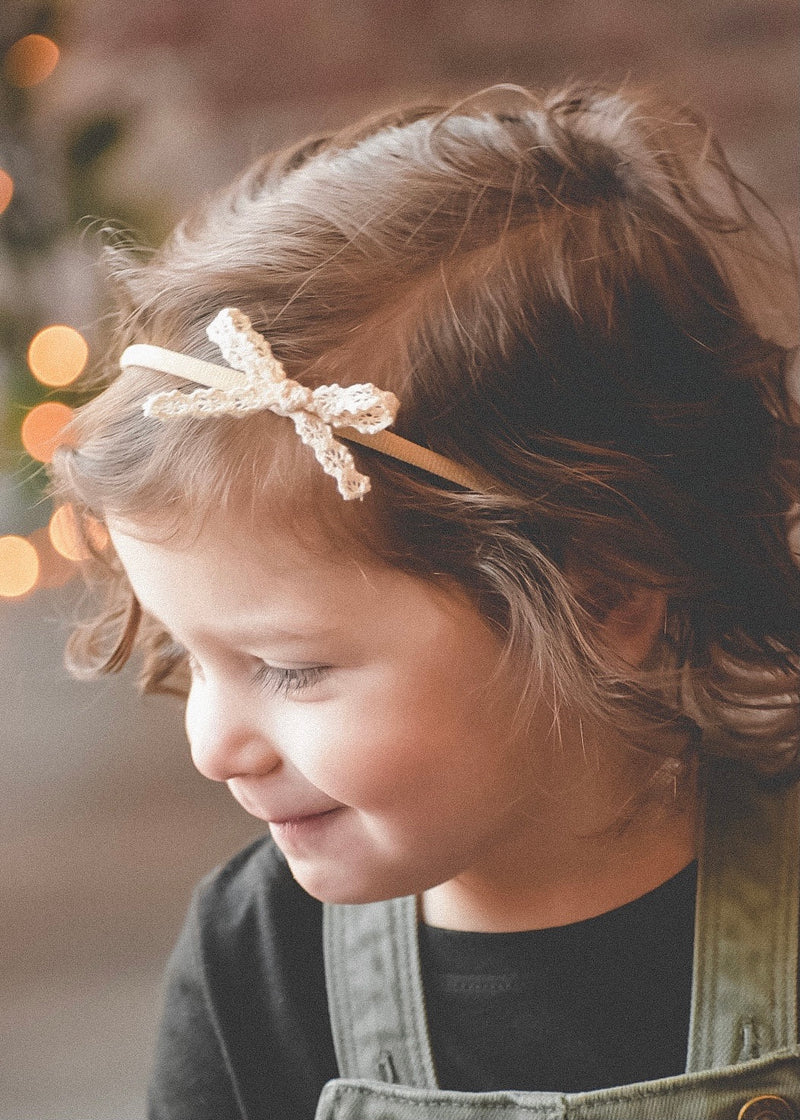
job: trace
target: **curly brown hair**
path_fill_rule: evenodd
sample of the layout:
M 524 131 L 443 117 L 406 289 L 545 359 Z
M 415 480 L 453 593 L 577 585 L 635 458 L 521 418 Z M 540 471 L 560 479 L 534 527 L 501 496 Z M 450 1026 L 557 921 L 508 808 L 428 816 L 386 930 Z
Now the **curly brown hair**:
M 427 579 L 456 579 L 505 637 L 525 694 L 533 697 L 544 672 L 573 707 L 613 718 L 650 748 L 680 755 L 687 742 L 771 772 L 797 769 L 800 642 L 800 573 L 789 542 L 800 498 L 799 411 L 788 384 L 794 334 L 795 272 L 767 206 L 735 175 L 705 124 L 696 115 L 642 92 L 578 85 L 544 94 L 500 85 L 451 106 L 416 106 L 394 111 L 262 158 L 227 190 L 202 204 L 148 260 L 115 247 L 110 253 L 120 309 L 101 394 L 77 413 L 70 442 L 53 459 L 54 490 L 80 512 L 179 534 L 219 509 L 247 502 L 255 534 L 278 519 L 335 547 L 354 548 Z M 374 485 L 365 503 L 345 506 L 286 422 L 269 414 L 156 423 L 142 416 L 142 400 L 175 380 L 134 368 L 118 374 L 115 358 L 130 341 L 150 342 L 216 361 L 203 327 L 223 306 L 237 306 L 265 333 L 291 376 L 306 383 L 373 381 L 402 399 L 396 432 L 493 478 L 487 492 L 466 491 L 362 448 L 352 448 Z M 108 551 L 95 557 L 107 597 L 101 613 L 75 633 L 69 650 L 73 671 L 91 674 L 120 668 L 137 642 L 144 651 L 144 688 L 182 691 L 182 652 L 139 608 L 119 563 Z M 601 637 L 605 613 L 641 586 L 662 588 L 670 599 L 662 639 L 636 677 L 612 666 Z

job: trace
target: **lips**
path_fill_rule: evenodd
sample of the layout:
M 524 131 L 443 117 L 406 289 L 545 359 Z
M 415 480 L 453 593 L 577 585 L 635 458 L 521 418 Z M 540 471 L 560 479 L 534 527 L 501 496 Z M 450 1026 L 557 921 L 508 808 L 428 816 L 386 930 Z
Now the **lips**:
M 296 824 L 322 817 L 341 807 L 338 803 L 329 801 L 325 805 L 287 806 L 268 806 L 266 796 L 262 800 L 257 790 L 248 790 L 240 779 L 231 779 L 227 784 L 232 795 L 248 813 L 269 824 L 278 826 Z
M 307 811 L 285 816 L 271 816 L 267 818 L 268 822 L 273 825 L 281 826 L 299 824 L 303 822 L 310 821 L 326 816 L 338 810 L 341 806 L 337 805 L 324 810 L 314 811 Z
M 331 834 L 331 829 L 335 829 L 335 823 L 344 806 L 337 806 L 324 811 L 276 820 L 269 821 L 270 834 L 287 858 L 302 858 L 319 855 Z

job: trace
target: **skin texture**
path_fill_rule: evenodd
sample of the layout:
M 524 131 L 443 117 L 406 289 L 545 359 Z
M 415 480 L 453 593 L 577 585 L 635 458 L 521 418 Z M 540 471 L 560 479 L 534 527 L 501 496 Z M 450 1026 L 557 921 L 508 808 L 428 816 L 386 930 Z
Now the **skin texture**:
M 288 534 L 265 534 L 246 552 L 241 546 L 248 529 L 231 518 L 207 525 L 189 545 L 160 542 L 132 525 L 110 524 L 113 543 L 144 609 L 157 618 L 189 652 L 193 676 L 185 722 L 194 764 L 207 778 L 225 782 L 244 809 L 267 822 L 297 881 L 317 899 L 357 903 L 408 894 L 418 894 L 426 921 L 452 928 L 488 930 L 535 928 L 579 920 L 628 902 L 678 872 L 693 856 L 693 813 L 685 808 L 641 814 L 623 831 L 609 826 L 648 783 L 659 762 L 562 709 L 557 727 L 542 681 L 542 699 L 525 734 L 515 729 L 516 689 L 500 670 L 501 641 L 460 591 L 445 592 L 405 573 L 304 546 Z M 662 607 L 638 598 L 627 616 L 608 619 L 609 636 L 620 656 L 637 657 L 647 650 Z

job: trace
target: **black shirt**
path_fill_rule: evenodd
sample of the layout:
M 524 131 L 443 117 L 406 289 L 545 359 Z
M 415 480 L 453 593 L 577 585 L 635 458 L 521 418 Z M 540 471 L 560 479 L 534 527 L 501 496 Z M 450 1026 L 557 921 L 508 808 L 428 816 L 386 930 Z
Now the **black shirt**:
M 634 902 L 591 920 L 551 929 L 507 934 L 464 933 L 420 926 L 420 951 L 433 1052 L 440 1087 L 472 1092 L 500 1088 L 578 1091 L 683 1072 L 685 1062 L 691 985 L 695 871 L 692 864 L 673 879 Z M 267 837 L 251 845 L 200 885 L 168 967 L 166 996 L 151 1084 L 149 1114 L 152 1120 L 312 1120 L 323 1083 L 338 1076 L 328 1018 L 322 951 L 322 906 L 294 882 L 282 855 Z
M 572 1092 L 589 1090 L 681 1073 L 685 1069 L 691 995 L 696 864 L 691 864 L 667 883 L 619 909 L 567 926 L 515 933 L 481 934 L 420 926 L 420 943 L 428 1021 L 440 1088 L 479 1091 L 507 1089 Z

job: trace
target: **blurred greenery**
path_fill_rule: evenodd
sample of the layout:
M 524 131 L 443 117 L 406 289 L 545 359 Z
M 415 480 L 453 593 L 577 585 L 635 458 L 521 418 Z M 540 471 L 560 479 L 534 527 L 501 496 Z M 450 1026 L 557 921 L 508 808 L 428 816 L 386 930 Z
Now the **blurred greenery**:
M 36 88 L 16 88 L 3 70 L 0 80 L 0 167 L 13 178 L 14 195 L 0 218 L 0 273 L 6 281 L 0 290 L 0 375 L 6 403 L 0 416 L 0 472 L 10 476 L 18 490 L 17 507 L 29 512 L 24 525 L 0 526 L 0 531 L 26 532 L 44 522 L 48 511 L 42 501 L 46 476 L 39 463 L 29 458 L 21 445 L 20 428 L 27 411 L 42 401 L 55 398 L 74 406 L 83 396 L 67 387 L 57 391 L 40 384 L 29 372 L 26 360 L 27 348 L 34 334 L 52 321 L 53 312 L 41 294 L 46 285 L 40 282 L 54 253 L 83 239 L 89 223 L 101 218 L 118 228 L 137 229 L 137 239 L 149 241 L 163 233 L 163 217 L 152 208 L 124 205 L 109 196 L 105 186 L 107 166 L 128 139 L 128 122 L 120 113 L 102 112 L 65 123 L 60 134 L 54 132 L 53 122 L 42 121 Z M 68 9 L 56 2 L 22 3 L 0 0 L 0 61 L 19 38 L 32 33 L 47 35 L 58 43 Z

